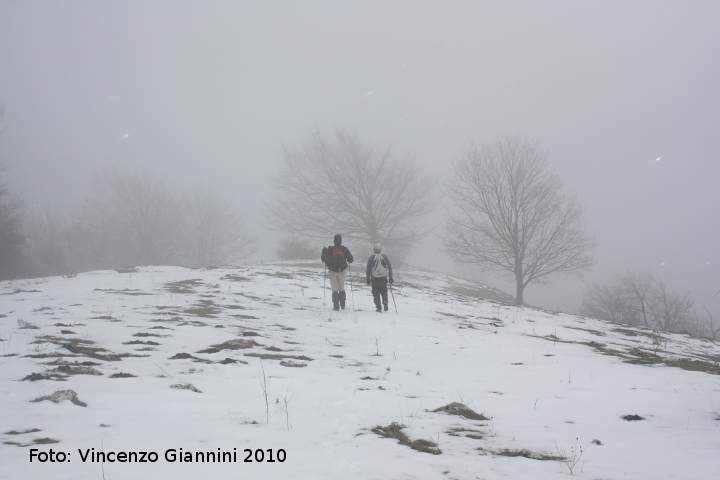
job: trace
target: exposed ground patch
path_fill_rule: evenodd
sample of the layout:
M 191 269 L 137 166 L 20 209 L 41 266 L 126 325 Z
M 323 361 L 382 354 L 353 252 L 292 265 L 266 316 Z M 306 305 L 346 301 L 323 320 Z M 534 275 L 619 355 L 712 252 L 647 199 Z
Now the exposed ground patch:
M 22 319 L 18 319 L 17 321 L 18 329 L 25 330 L 34 329 L 38 329 L 40 328 L 36 325 L 30 322 L 26 321 Z
M 123 342 L 123 345 L 145 345 L 156 346 L 161 345 L 160 343 L 153 341 L 133 340 L 131 341 Z
M 114 353 L 102 347 L 96 347 L 94 341 L 78 338 L 74 338 L 58 337 L 50 335 L 36 337 L 36 340 L 30 343 L 37 344 L 50 343 L 61 347 L 74 354 L 105 361 L 117 361 L 127 357 L 138 357 L 142 355 L 124 353 L 120 354 Z M 42 356 L 34 356 L 31 358 L 45 358 Z M 49 354 L 38 354 L 42 355 L 53 356 Z
M 645 418 L 639 415 L 635 414 L 629 414 L 627 415 L 623 415 L 621 418 L 626 421 L 640 421 L 645 420 Z
M 307 361 L 312 361 L 313 359 L 309 357 L 302 355 L 273 354 L 250 352 L 243 355 L 250 357 L 254 357 L 262 359 L 266 359 L 281 360 L 289 359 Z
M 188 279 L 186 280 L 167 282 L 164 288 L 172 293 L 181 294 L 190 294 L 195 293 L 196 288 L 202 285 L 202 279 Z
M 90 366 L 63 365 L 60 365 L 51 371 L 68 376 L 77 375 L 90 375 L 99 376 L 103 374 L 100 371 Z
M 663 364 L 670 367 L 680 368 L 686 370 L 703 372 L 711 374 L 720 375 L 720 365 L 716 363 L 701 360 L 686 358 L 667 358 L 659 355 L 659 350 L 651 350 L 638 347 L 632 347 L 622 350 L 608 347 L 606 344 L 593 341 L 579 341 L 562 339 L 553 334 L 544 336 L 527 334 L 526 335 L 534 338 L 538 338 L 558 343 L 585 345 L 604 355 L 613 356 L 621 359 L 626 363 L 641 365 L 659 365 Z
M 152 295 L 152 293 L 139 290 L 135 289 L 107 289 L 97 288 L 93 290 L 96 291 L 121 295 L 136 296 L 141 296 Z
M 237 282 L 244 282 L 249 281 L 252 279 L 238 274 L 227 274 L 223 276 L 222 275 L 221 280 L 223 280 Z
M 199 351 L 196 353 L 216 353 L 225 350 L 230 350 L 247 349 L 252 348 L 258 346 L 263 346 L 252 340 L 242 338 L 238 338 L 223 342 L 219 344 L 212 345 L 205 349 Z
M 211 360 L 196 357 L 188 353 L 182 352 L 178 353 L 171 357 L 169 357 L 169 360 L 188 359 L 195 361 L 195 362 L 206 363 L 206 364 L 213 363 Z
M 198 317 L 211 318 L 216 318 L 217 316 L 222 310 L 211 301 L 209 300 L 201 300 L 196 303 L 196 305 L 186 308 L 182 311 L 187 315 L 190 315 Z
M 606 333 L 603 332 L 598 330 L 581 327 L 578 327 L 569 325 L 565 325 L 564 328 L 572 329 L 573 330 L 584 331 L 592 334 L 598 336 L 606 336 Z
M 286 367 L 299 368 L 306 367 L 308 363 L 296 362 L 295 362 L 291 360 L 282 360 L 284 361 L 280 361 L 280 365 Z
M 4 444 L 17 446 L 20 447 L 27 447 L 33 445 L 40 445 L 60 443 L 58 440 L 48 437 L 39 438 L 33 439 L 33 441 L 29 443 L 23 443 L 11 441 L 7 441 L 3 442 Z
M 54 403 L 60 403 L 64 401 L 68 401 L 78 406 L 87 407 L 87 403 L 80 400 L 77 394 L 74 390 L 59 390 L 49 395 L 39 397 L 30 401 L 35 402 L 50 401 Z
M 170 385 L 170 388 L 175 389 L 184 390 L 188 390 L 197 393 L 202 393 L 202 391 L 197 388 L 193 385 L 189 383 L 180 383 L 178 384 L 174 384 Z
M 534 460 L 547 461 L 566 461 L 567 458 L 559 455 L 549 454 L 551 453 L 533 451 L 526 449 L 500 449 L 496 450 L 484 449 L 478 449 L 483 453 L 488 453 L 493 455 L 509 457 L 521 457 Z
M 463 404 L 458 402 L 453 402 L 446 405 L 431 411 L 434 412 L 443 412 L 452 415 L 461 416 L 468 419 L 474 420 L 486 421 L 490 419 L 481 414 L 479 414 Z
M 469 429 L 461 427 L 452 427 L 446 431 L 447 435 L 458 437 L 464 437 L 477 440 L 484 439 L 485 434 L 482 430 Z
M 21 435 L 31 433 L 36 433 L 41 431 L 41 429 L 37 428 L 30 428 L 32 429 L 18 430 L 12 430 L 4 432 L 5 435 Z
M 394 438 L 401 444 L 409 447 L 414 450 L 435 455 L 438 455 L 442 453 L 437 444 L 429 440 L 420 439 L 412 440 L 402 431 L 406 426 L 394 422 L 386 426 L 376 426 L 370 431 L 384 438 Z
M 32 373 L 22 378 L 21 381 L 38 381 L 43 380 L 62 381 L 66 380 L 67 376 L 55 373 L 49 372 L 44 372 L 42 373 Z

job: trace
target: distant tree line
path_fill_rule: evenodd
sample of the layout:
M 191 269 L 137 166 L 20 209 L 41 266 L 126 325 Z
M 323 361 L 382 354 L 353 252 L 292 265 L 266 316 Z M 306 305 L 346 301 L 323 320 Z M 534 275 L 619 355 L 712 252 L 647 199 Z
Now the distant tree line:
M 4 177 L 2 165 L 0 165 L 0 279 L 11 278 L 21 276 L 25 273 L 25 267 L 27 258 L 24 250 L 25 240 L 25 236 L 22 232 L 22 219 L 20 213 L 20 209 L 17 200 L 13 198 L 6 188 L 3 182 Z
M 628 273 L 608 285 L 593 285 L 586 293 L 581 309 L 585 315 L 613 322 L 640 326 L 659 331 L 673 333 L 682 333 L 717 340 L 720 336 L 720 326 L 715 323 L 712 313 L 705 307 L 700 313 L 689 294 L 673 291 L 661 280 L 649 274 Z
M 152 264 L 170 264 L 190 266 L 214 266 L 238 261 L 252 251 L 253 241 L 247 232 L 240 216 L 227 201 L 212 191 L 199 189 L 188 192 L 173 191 L 152 175 L 117 171 L 96 176 L 91 189 L 93 195 L 66 216 L 37 212 L 20 217 L 20 209 L 4 190 L 0 189 L 0 261 L 2 278 L 73 273 L 88 270 Z

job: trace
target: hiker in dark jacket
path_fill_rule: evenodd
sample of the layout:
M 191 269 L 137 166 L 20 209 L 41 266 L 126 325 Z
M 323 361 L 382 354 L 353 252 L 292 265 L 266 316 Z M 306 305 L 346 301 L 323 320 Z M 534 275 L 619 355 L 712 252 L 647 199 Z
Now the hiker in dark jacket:
M 337 311 L 341 308 L 345 310 L 346 296 L 344 286 L 347 272 L 348 264 L 353 262 L 353 257 L 349 249 L 342 244 L 342 235 L 336 234 L 333 239 L 334 245 L 322 248 L 321 260 L 328 268 L 332 291 L 333 309 Z
M 381 297 L 382 299 L 382 306 L 386 312 L 388 309 L 388 280 L 391 285 L 393 281 L 392 267 L 388 256 L 382 253 L 382 248 L 380 244 L 375 244 L 372 255 L 368 258 L 366 270 L 366 281 L 368 285 L 372 285 L 372 293 L 377 312 L 381 312 Z

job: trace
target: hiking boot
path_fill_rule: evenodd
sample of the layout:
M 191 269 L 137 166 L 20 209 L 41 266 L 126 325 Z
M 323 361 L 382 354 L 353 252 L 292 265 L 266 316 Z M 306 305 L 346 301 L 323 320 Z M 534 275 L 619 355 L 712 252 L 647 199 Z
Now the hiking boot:
M 338 312 L 340 308 L 339 295 L 340 297 L 339 292 L 332 291 L 333 310 Z
M 343 290 L 339 292 L 339 304 L 341 309 L 345 309 L 346 297 L 346 292 Z
M 388 304 L 386 303 L 383 305 L 384 311 L 388 311 Z
M 381 313 L 382 311 L 380 307 L 378 307 L 380 306 L 376 307 L 376 312 Z

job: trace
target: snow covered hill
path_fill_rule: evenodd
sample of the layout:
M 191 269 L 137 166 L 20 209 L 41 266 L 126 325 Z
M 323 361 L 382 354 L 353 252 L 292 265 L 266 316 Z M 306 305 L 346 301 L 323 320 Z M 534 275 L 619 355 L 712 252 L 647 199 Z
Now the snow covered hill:
M 56 277 L 0 283 L 0 479 L 276 478 L 281 479 L 556 479 L 710 479 L 720 472 L 720 346 L 678 335 L 655 336 L 650 332 L 584 318 L 486 302 L 470 294 L 479 286 L 426 272 L 397 273 L 395 293 L 399 314 L 374 312 L 369 290 L 356 273 L 347 311 L 333 313 L 323 301 L 323 270 L 315 265 L 278 265 L 229 269 L 197 270 L 174 267 L 146 267 L 134 272 L 96 271 L 69 278 Z M 122 453 L 157 452 L 159 459 L 152 463 L 91 462 L 92 449 L 122 458 Z M 176 460 L 180 448 L 186 454 L 237 451 L 237 463 L 193 463 Z M 31 449 L 67 453 L 65 463 L 30 461 Z M 245 462 L 247 448 L 260 462 Z

